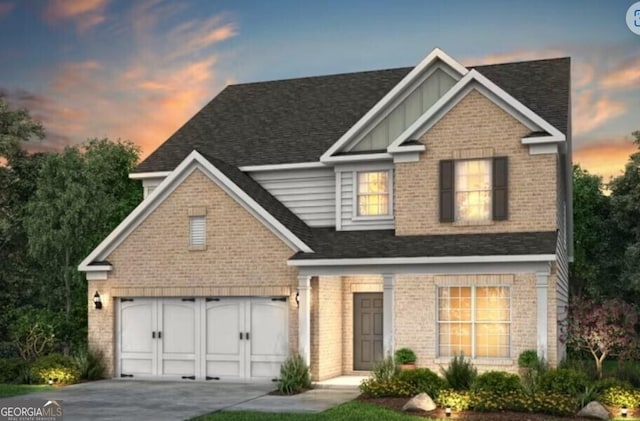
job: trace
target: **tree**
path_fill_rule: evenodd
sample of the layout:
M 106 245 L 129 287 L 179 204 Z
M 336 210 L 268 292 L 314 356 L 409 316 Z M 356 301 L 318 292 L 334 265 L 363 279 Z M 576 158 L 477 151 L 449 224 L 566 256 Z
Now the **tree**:
M 618 240 L 623 246 L 620 252 L 620 261 L 621 279 L 628 292 L 634 294 L 635 298 L 640 298 L 640 151 L 630 155 L 623 174 L 612 181 L 609 186 L 611 191 L 612 215 L 618 229 Z M 634 143 L 640 147 L 640 130 L 632 133 L 634 137 Z
M 574 229 L 574 262 L 570 265 L 571 289 L 571 295 L 576 296 L 587 295 L 593 297 L 608 295 L 605 287 L 611 283 L 606 282 L 604 278 L 611 278 L 612 272 L 611 268 L 605 269 L 606 262 L 610 262 L 610 251 L 608 237 L 611 207 L 609 197 L 604 195 L 602 177 L 591 174 L 578 165 L 574 165 L 573 170 Z
M 47 155 L 40 172 L 35 193 L 28 205 L 25 223 L 28 240 L 29 255 L 42 264 L 49 278 L 46 283 L 52 312 L 61 311 L 64 316 L 63 338 L 66 352 L 74 343 L 83 342 L 86 335 L 86 283 L 77 269 L 79 263 L 141 200 L 140 183 L 127 177 L 137 162 L 139 149 L 130 142 L 112 142 L 107 139 L 91 139 L 84 147 L 68 147 L 61 153 Z
M 616 356 L 627 357 L 637 350 L 638 344 L 638 334 L 636 329 L 638 322 L 638 312 L 634 306 L 618 298 L 598 302 L 588 298 L 580 298 L 574 297 L 569 306 L 569 314 L 563 330 L 562 338 L 567 344 L 578 350 L 586 350 L 593 356 L 599 378 L 602 378 L 602 363 L 608 356 Z
M 44 130 L 40 122 L 34 120 L 26 109 L 11 110 L 7 102 L 0 95 L 0 157 L 4 158 L 8 161 L 21 151 L 21 143 L 36 138 L 40 139 L 44 138 Z

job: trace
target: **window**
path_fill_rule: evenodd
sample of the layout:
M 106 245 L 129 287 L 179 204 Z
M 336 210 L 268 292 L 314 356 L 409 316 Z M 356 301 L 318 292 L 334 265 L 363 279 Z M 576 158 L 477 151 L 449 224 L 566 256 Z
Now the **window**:
M 189 216 L 189 247 L 201 248 L 206 246 L 206 216 Z
M 467 356 L 475 358 L 510 358 L 510 292 L 509 287 L 438 287 L 438 332 L 439 346 L 438 353 L 440 357 L 450 357 L 462 352 Z
M 377 171 L 373 172 L 357 172 L 357 216 L 388 216 L 391 214 L 390 209 L 390 180 L 389 171 Z
M 508 219 L 508 157 L 495 157 L 491 159 L 457 160 L 440 160 L 439 188 L 440 208 L 440 222 L 471 222 L 500 221 Z
M 491 220 L 492 198 L 492 182 L 491 160 L 484 159 L 482 160 L 472 160 L 456 161 L 455 166 L 455 221 L 487 221 Z

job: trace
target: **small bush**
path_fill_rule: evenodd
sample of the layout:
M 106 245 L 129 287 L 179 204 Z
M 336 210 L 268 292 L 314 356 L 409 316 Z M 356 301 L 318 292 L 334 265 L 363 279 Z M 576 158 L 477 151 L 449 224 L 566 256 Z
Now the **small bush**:
M 484 391 L 493 392 L 501 394 L 505 394 L 512 391 L 520 391 L 522 388 L 519 377 L 517 375 L 504 372 L 494 371 L 490 371 L 479 375 L 475 380 L 472 386 L 472 391 Z
M 386 380 L 377 380 L 373 378 L 370 378 L 363 381 L 359 386 L 361 391 L 365 396 L 374 398 L 387 397 L 410 397 L 417 394 L 415 386 L 405 381 L 398 379 L 398 378 Z
M 640 391 L 628 387 L 616 386 L 612 386 L 603 391 L 600 395 L 601 402 L 607 405 L 620 407 L 625 406 L 628 408 L 637 408 L 640 404 Z
M 74 384 L 79 378 L 79 373 L 73 362 L 72 358 L 59 354 L 54 353 L 46 356 L 40 357 L 37 361 L 33 363 L 30 370 L 30 374 L 35 383 L 45 384 L 51 379 L 54 383 L 65 384 Z
M 18 358 L 2 358 L 0 361 L 0 384 L 21 383 L 20 379 L 21 375 L 21 371 L 27 366 L 25 362 Z
M 614 377 L 608 377 L 602 379 L 595 382 L 594 385 L 596 392 L 601 393 L 607 389 L 611 387 L 617 387 L 629 389 L 633 389 L 630 383 L 620 380 Z
M 521 368 L 536 368 L 539 360 L 538 355 L 536 350 L 525 350 L 519 355 L 518 360 L 518 366 Z
M 396 378 L 400 372 L 400 370 L 391 356 L 387 356 L 384 360 L 374 363 L 373 368 L 373 379 L 379 382 L 390 381 Z
M 577 406 L 577 402 L 574 396 L 558 393 L 544 393 L 536 393 L 532 398 L 532 402 L 531 411 L 544 413 L 552 415 L 566 416 L 575 414 L 579 408 Z
M 470 360 L 465 360 L 463 352 L 453 358 L 446 369 L 441 367 L 441 372 L 449 387 L 455 390 L 460 391 L 469 390 L 477 376 L 477 370 L 473 365 Z
M 88 380 L 96 380 L 104 378 L 105 376 L 106 369 L 102 352 L 97 350 L 93 350 L 88 348 L 81 348 L 73 357 L 73 361 L 81 379 Z
M 439 394 L 435 401 L 437 405 L 444 408 L 449 407 L 456 411 L 463 411 L 469 409 L 470 407 L 471 398 L 469 393 L 465 391 L 458 391 L 451 389 L 442 389 Z
M 19 310 L 15 324 L 10 327 L 10 335 L 21 358 L 26 361 L 34 361 L 50 352 L 54 349 L 56 342 L 56 337 L 55 332 L 58 327 L 58 321 L 56 315 L 44 309 L 32 309 L 28 308 Z
M 586 378 L 593 381 L 598 380 L 598 374 L 595 366 L 593 362 L 588 360 L 575 358 L 573 359 L 566 359 L 560 363 L 559 368 L 566 369 L 570 369 L 581 372 L 586 376 Z
M 582 372 L 571 369 L 554 369 L 543 373 L 540 377 L 540 390 L 547 393 L 567 395 L 575 397 L 587 387 L 589 382 L 585 374 Z
M 445 381 L 434 372 L 426 368 L 420 368 L 413 370 L 401 371 L 398 375 L 398 380 L 407 383 L 412 386 L 414 395 L 420 393 L 426 393 L 433 398 L 437 397 L 441 389 L 445 388 Z
M 505 392 L 499 392 L 486 389 L 479 389 L 471 393 L 470 403 L 470 407 L 477 411 L 501 411 L 505 410 L 524 411 L 529 411 L 531 406 L 531 399 L 520 389 L 512 390 Z
M 303 357 L 298 354 L 294 354 L 287 358 L 281 366 L 280 377 L 277 384 L 277 388 L 279 392 L 288 395 L 299 393 L 311 387 L 311 381 L 309 368 L 305 362 Z
M 407 348 L 402 348 L 395 351 L 395 360 L 396 364 L 411 364 L 416 362 L 416 355 L 411 349 Z

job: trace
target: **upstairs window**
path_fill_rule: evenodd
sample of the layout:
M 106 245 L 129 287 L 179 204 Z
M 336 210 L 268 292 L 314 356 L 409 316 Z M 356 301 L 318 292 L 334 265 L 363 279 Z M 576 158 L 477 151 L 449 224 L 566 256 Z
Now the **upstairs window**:
M 357 216 L 390 216 L 391 199 L 390 194 L 391 190 L 390 185 L 390 178 L 389 171 L 370 171 L 366 172 L 357 172 Z
M 491 160 L 487 159 L 480 160 L 469 160 L 457 161 L 455 164 L 455 220 L 464 222 L 483 221 L 491 221 L 492 197 Z
M 475 223 L 479 222 L 504 220 L 508 219 L 508 157 L 496 157 L 491 159 L 453 160 L 446 160 L 440 161 L 440 222 L 448 222 Z

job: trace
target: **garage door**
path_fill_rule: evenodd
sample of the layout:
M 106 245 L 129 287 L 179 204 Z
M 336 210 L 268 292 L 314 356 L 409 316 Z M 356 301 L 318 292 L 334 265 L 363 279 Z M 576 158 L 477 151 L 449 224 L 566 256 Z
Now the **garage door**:
M 285 298 L 249 298 L 222 297 L 218 298 L 120 298 L 118 313 L 118 363 L 117 372 L 120 377 L 182 379 L 216 381 L 272 381 L 278 377 L 280 368 L 288 353 L 288 306 Z

